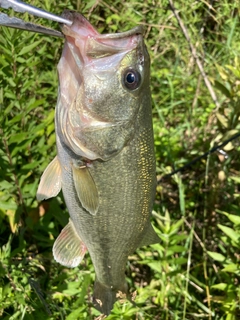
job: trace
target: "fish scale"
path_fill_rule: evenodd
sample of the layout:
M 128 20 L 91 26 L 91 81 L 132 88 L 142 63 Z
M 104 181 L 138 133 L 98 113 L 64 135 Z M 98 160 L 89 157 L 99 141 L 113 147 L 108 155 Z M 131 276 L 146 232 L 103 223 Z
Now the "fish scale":
M 66 43 L 58 67 L 60 86 L 55 120 L 57 141 L 57 156 L 50 164 L 43 174 L 38 192 L 38 199 L 42 200 L 56 195 L 56 189 L 61 189 L 70 215 L 70 220 L 54 243 L 53 252 L 56 261 L 69 267 L 76 267 L 82 259 L 87 249 L 93 262 L 96 275 L 93 297 L 93 302 L 96 308 L 105 314 L 110 314 L 119 291 L 127 294 L 125 270 L 128 257 L 139 247 L 160 241 L 150 223 L 151 212 L 155 194 L 156 182 L 150 87 L 150 65 L 149 56 L 145 47 L 141 29 L 135 28 L 125 33 L 100 35 L 82 15 L 67 11 L 63 17 L 74 22 L 71 27 L 63 26 L 63 32 L 66 36 Z

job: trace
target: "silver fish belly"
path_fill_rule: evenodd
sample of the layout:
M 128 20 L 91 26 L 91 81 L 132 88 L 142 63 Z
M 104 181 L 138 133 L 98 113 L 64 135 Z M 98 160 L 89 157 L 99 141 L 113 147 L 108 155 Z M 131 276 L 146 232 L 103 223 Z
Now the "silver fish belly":
M 124 33 L 100 35 L 82 15 L 72 12 L 65 12 L 62 16 L 73 21 L 73 26 L 63 26 L 62 30 L 66 38 L 64 49 L 58 67 L 60 85 L 56 114 L 57 155 L 44 172 L 38 189 L 37 198 L 41 200 L 56 196 L 61 189 L 70 215 L 70 221 L 54 243 L 53 252 L 55 260 L 68 267 L 76 267 L 81 261 L 86 251 L 89 251 L 96 273 L 93 300 L 95 307 L 106 315 L 110 313 L 119 291 L 126 293 L 125 268 L 128 257 L 139 247 L 160 241 L 149 222 L 155 194 L 156 183 L 150 88 L 150 67 L 149 56 L 143 41 L 142 30 L 138 27 Z

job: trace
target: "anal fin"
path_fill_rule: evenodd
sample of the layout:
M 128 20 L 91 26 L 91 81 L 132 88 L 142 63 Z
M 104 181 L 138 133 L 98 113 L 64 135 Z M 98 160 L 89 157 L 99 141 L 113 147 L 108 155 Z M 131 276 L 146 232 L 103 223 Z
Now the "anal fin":
M 75 230 L 73 223 L 72 223 L 70 219 L 69 222 L 64 228 L 59 235 L 54 244 L 53 249 L 53 254 L 54 258 L 56 261 L 64 266 L 68 267 L 73 268 L 79 265 L 83 258 L 87 250 L 87 248 L 78 235 Z
M 38 187 L 37 194 L 37 200 L 40 201 L 45 200 L 49 198 L 57 196 L 61 189 L 61 168 L 57 156 L 50 162 L 50 163 L 47 167 L 43 173 L 41 177 L 40 183 Z
M 79 199 L 82 205 L 90 214 L 94 215 L 97 213 L 99 205 L 99 201 L 98 192 L 96 185 L 87 167 L 76 167 L 74 164 L 72 167 L 73 177 L 75 188 Z

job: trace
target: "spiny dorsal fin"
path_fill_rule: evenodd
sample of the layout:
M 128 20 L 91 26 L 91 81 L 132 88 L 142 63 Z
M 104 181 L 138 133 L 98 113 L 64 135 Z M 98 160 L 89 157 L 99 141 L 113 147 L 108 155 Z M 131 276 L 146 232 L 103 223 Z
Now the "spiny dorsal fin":
M 94 215 L 97 213 L 99 205 L 99 201 L 98 192 L 96 185 L 87 167 L 76 167 L 74 164 L 72 167 L 73 177 L 75 188 L 79 199 L 82 205 L 90 214 Z
M 70 219 L 69 222 L 64 228 L 59 235 L 54 244 L 53 249 L 53 254 L 54 258 L 56 261 L 64 266 L 68 267 L 73 268 L 79 265 L 83 258 L 87 249 L 85 245 L 77 234 L 74 227 Z
M 45 200 L 49 198 L 57 196 L 61 189 L 61 168 L 57 156 L 50 162 L 50 163 L 47 167 L 42 175 L 39 186 L 38 185 L 37 196 L 37 200 L 40 201 Z
M 150 222 L 149 223 L 148 228 L 143 238 L 140 243 L 139 248 L 143 246 L 147 246 L 153 244 L 162 242 L 161 241 L 160 239 L 154 230 Z

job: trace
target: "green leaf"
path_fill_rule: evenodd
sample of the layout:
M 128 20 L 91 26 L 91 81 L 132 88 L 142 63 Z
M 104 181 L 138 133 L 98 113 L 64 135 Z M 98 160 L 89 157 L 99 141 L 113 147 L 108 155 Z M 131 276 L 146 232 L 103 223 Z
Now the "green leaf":
M 240 177 L 230 176 L 229 178 L 236 182 L 236 183 L 240 183 Z
M 21 119 L 22 121 L 23 115 L 21 114 L 19 114 L 15 116 L 8 122 L 8 125 L 11 125 L 15 123 L 20 121 Z
M 0 201 L 0 209 L 7 210 L 16 210 L 18 206 L 17 205 L 17 204 L 11 201 L 10 203 L 10 201 L 8 202 Z
M 178 253 L 186 251 L 186 248 L 182 246 L 176 245 L 168 247 L 168 251 L 172 252 L 174 255 L 174 253 Z
M 217 211 L 222 214 L 223 214 L 228 217 L 230 221 L 234 223 L 236 225 L 240 224 L 240 216 L 238 215 L 236 215 L 230 214 L 224 211 L 218 210 Z M 240 183 L 240 178 L 239 181 Z
M 187 258 L 179 257 L 180 258 L 176 258 L 172 260 L 175 264 L 179 265 L 186 264 L 188 260 Z
M 157 262 L 153 262 L 147 263 L 150 268 L 155 271 L 161 273 L 162 271 L 162 267 L 160 261 L 155 261 Z
M 1 181 L 0 188 L 0 189 L 5 190 L 3 189 L 7 190 L 13 187 L 13 183 L 9 183 L 9 182 L 5 180 L 6 181 Z
M 220 224 L 218 224 L 218 226 L 229 238 L 235 242 L 238 242 L 240 235 L 240 234 L 239 234 L 231 228 L 224 226 Z
M 226 65 L 227 68 L 232 71 L 234 75 L 238 78 L 240 77 L 240 73 L 239 68 L 234 67 L 236 66 Z
M 224 128 L 228 128 L 228 119 L 224 116 L 218 112 L 217 111 L 216 115 L 218 119 L 223 126 Z
M 175 244 L 179 242 L 183 242 L 182 241 L 187 239 L 188 237 L 188 235 L 186 234 L 179 234 L 175 235 L 172 235 L 171 237 L 171 241 L 170 239 L 171 244 Z
M 227 214 L 227 216 L 231 222 L 232 222 L 236 225 L 240 225 L 240 216 L 235 215 L 231 214 Z
M 39 164 L 39 162 L 35 161 L 32 162 L 22 166 L 22 170 L 30 170 L 36 168 Z
M 238 273 L 240 273 L 240 269 L 238 265 L 233 263 L 231 264 L 229 264 L 224 267 L 221 271 L 224 272 L 236 273 L 238 270 Z
M 221 83 L 219 81 L 215 80 L 214 83 L 215 87 L 223 93 L 226 97 L 231 98 L 231 94 L 229 90 Z
M 38 99 L 40 100 L 36 100 L 32 102 L 30 102 L 26 108 L 26 112 L 28 113 L 32 110 L 37 108 L 39 106 L 43 105 L 45 103 L 45 99 Z
M 29 45 L 24 45 L 20 52 L 19 51 L 18 56 L 24 55 L 25 54 L 31 51 L 33 51 L 33 49 L 37 47 L 42 41 L 43 40 L 38 40 L 40 41 L 35 41 L 35 42 Z
M 4 58 L 4 56 L 0 56 L 0 64 L 1 68 L 3 68 L 9 65 L 9 64 Z
M 177 232 L 184 222 L 184 221 L 185 220 L 181 219 L 179 220 L 175 223 L 170 226 L 170 231 L 169 233 L 173 234 Z
M 25 140 L 28 135 L 28 133 L 26 132 L 22 132 L 15 134 L 11 135 L 10 140 L 9 138 L 8 143 L 9 145 L 13 143 L 20 143 L 24 140 Z
M 67 285 L 67 289 L 62 290 L 62 293 L 70 296 L 78 294 L 80 291 L 80 282 L 69 282 Z
M 208 255 L 213 259 L 217 261 L 222 262 L 226 260 L 226 259 L 222 254 L 214 252 L 208 251 L 207 250 Z
M 84 11 L 87 10 L 95 5 L 97 1 L 95 0 L 89 0 L 86 5 L 84 9 Z
M 71 312 L 65 319 L 68 320 L 73 320 L 80 319 L 79 316 L 79 315 L 83 314 L 84 310 L 86 310 L 86 306 L 81 306 L 83 307 L 80 307 Z
M 231 214 L 228 214 L 228 216 L 229 220 L 233 222 L 234 224 L 239 225 L 240 225 L 240 216 L 235 215 Z
M 213 285 L 210 287 L 213 289 L 224 291 L 226 290 L 228 286 L 227 283 L 221 283 Z

